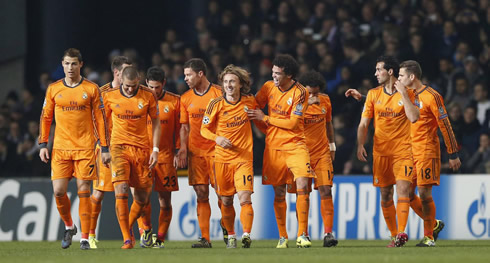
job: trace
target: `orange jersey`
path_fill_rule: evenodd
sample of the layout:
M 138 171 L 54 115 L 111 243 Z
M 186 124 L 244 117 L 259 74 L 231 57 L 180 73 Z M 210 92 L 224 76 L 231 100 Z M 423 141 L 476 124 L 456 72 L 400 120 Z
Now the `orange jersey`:
M 412 154 L 410 131 L 410 122 L 407 118 L 400 93 L 396 92 L 390 95 L 386 92 L 383 86 L 369 90 L 362 114 L 363 118 L 374 118 L 374 127 L 375 131 L 374 135 L 373 156 L 391 156 L 411 158 Z M 410 99 L 413 103 L 415 96 L 413 90 L 408 90 Z
M 123 94 L 122 88 L 106 90 L 103 94 L 103 99 L 107 109 L 106 108 L 107 115 L 111 117 L 112 121 L 111 145 L 131 145 L 143 148 L 150 148 L 151 144 L 149 138 L 146 124 L 148 115 L 153 119 L 159 117 L 158 111 L 157 100 L 153 92 L 143 85 L 140 85 L 133 96 L 128 97 Z
M 112 82 L 109 82 L 99 88 L 100 95 L 101 95 L 103 101 L 103 99 L 104 95 L 109 91 L 115 89 L 119 89 L 119 87 L 114 87 L 112 86 Z M 112 129 L 112 121 L 111 117 L 106 115 L 107 127 L 108 132 L 109 136 L 108 140 L 110 141 L 110 137 Z
M 205 139 L 200 133 L 202 121 L 207 106 L 210 101 L 222 95 L 221 87 L 211 83 L 207 90 L 203 95 L 199 95 L 192 89 L 189 90 L 181 96 L 180 119 L 180 124 L 189 124 L 190 130 L 188 140 L 188 149 L 191 154 L 197 156 L 213 156 L 214 152 L 215 142 Z
M 332 121 L 332 109 L 330 99 L 328 95 L 321 93 L 318 96 L 320 103 L 316 104 L 309 105 L 305 113 L 305 134 L 307 146 L 310 153 L 311 160 L 315 160 L 319 159 L 326 154 L 330 152 L 329 143 L 326 132 L 326 123 Z
M 163 91 L 162 95 L 158 100 L 159 116 L 161 128 L 161 134 L 159 147 L 158 162 L 161 163 L 173 163 L 174 152 L 180 140 L 179 132 L 180 130 L 180 96 L 176 94 L 167 91 Z M 148 134 L 151 143 L 152 141 L 152 122 L 150 118 L 148 118 Z
M 305 87 L 296 81 L 288 90 L 284 91 L 274 85 L 273 81 L 268 81 L 261 88 L 256 95 L 256 100 L 260 108 L 264 108 L 268 104 L 268 114 L 270 118 L 284 119 L 299 118 L 299 124 L 293 129 L 286 129 L 271 125 L 268 126 L 266 134 L 266 143 L 270 149 L 281 149 L 288 150 L 295 149 L 298 143 L 301 144 L 306 144 L 304 129 L 304 113 L 308 105 L 307 99 L 309 94 Z
M 418 121 L 412 124 L 411 128 L 412 144 L 412 148 L 414 157 L 433 158 L 440 158 L 440 148 L 439 139 L 437 133 L 437 129 L 439 128 L 442 134 L 449 154 L 458 152 L 458 145 L 454 135 L 442 97 L 439 93 L 430 87 L 426 86 L 417 96 L 415 102 L 420 111 L 420 117 Z
M 206 138 L 214 142 L 217 136 L 221 136 L 230 140 L 233 146 L 228 150 L 216 144 L 215 153 L 215 162 L 232 163 L 253 161 L 253 139 L 250 120 L 247 115 L 248 109 L 257 109 L 257 104 L 253 95 L 242 95 L 238 102 L 234 103 L 229 102 L 222 96 L 215 99 L 210 102 L 205 113 L 201 130 L 201 134 Z
M 40 144 L 48 142 L 51 124 L 53 120 L 53 113 L 56 123 L 53 149 L 74 150 L 94 149 L 97 137 L 99 137 L 102 146 L 108 146 L 108 132 L 106 129 L 105 113 L 98 86 L 94 83 L 82 77 L 81 83 L 74 87 L 68 87 L 63 79 L 59 80 L 49 85 L 47 90 L 43 107 L 40 119 L 40 129 L 39 142 Z

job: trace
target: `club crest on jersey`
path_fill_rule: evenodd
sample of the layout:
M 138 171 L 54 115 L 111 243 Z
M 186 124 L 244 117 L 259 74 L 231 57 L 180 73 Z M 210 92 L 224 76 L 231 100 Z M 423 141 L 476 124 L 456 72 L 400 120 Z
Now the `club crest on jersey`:
M 323 106 L 322 108 L 322 113 L 325 114 L 326 112 L 326 110 Z
M 443 107 L 439 107 L 439 109 L 438 110 L 441 115 L 444 114 L 444 108 Z
M 169 111 L 169 107 L 167 106 L 165 106 L 164 111 L 163 109 L 164 113 L 168 113 Z
M 138 107 L 139 109 L 143 109 L 144 105 L 143 106 L 143 102 L 138 102 Z
M 116 171 L 113 171 L 112 173 L 112 177 L 116 177 L 117 175 Z
M 416 106 L 420 108 L 421 110 L 422 108 L 422 101 L 420 101 L 417 99 L 415 99 L 414 104 Z
M 291 97 L 287 100 L 287 104 L 290 105 L 292 104 L 292 98 Z
M 244 111 L 247 112 L 248 112 L 248 107 L 246 106 L 244 106 Z
M 399 106 L 403 106 L 403 101 L 401 99 L 398 103 Z
M 296 109 L 296 111 L 302 111 L 303 109 L 303 105 L 301 104 L 297 104 Z
M 209 124 L 210 120 L 208 116 L 204 116 L 202 123 L 206 125 Z
M 88 96 L 86 92 L 84 92 L 82 96 L 82 97 L 84 100 L 88 98 Z

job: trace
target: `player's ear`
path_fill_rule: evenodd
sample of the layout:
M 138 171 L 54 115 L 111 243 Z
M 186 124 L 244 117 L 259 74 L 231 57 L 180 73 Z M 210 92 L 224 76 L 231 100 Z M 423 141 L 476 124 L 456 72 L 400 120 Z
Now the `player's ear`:
M 389 69 L 388 72 L 389 75 L 393 75 L 394 72 L 393 69 Z
M 414 74 L 410 74 L 409 78 L 410 78 L 411 81 L 414 81 L 415 77 L 415 75 Z
M 84 61 L 80 61 L 80 68 L 82 68 L 84 63 L 82 62 Z
M 164 88 L 166 84 L 166 78 L 165 78 L 162 83 L 162 88 Z

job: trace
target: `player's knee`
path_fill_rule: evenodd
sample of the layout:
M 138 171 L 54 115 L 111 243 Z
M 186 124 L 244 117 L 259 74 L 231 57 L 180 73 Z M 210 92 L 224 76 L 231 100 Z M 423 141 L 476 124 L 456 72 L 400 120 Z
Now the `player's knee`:
M 222 199 L 223 205 L 228 206 L 234 205 L 233 204 L 233 196 L 222 196 L 221 201 Z
M 62 189 L 54 189 L 54 193 L 55 197 L 59 198 L 60 197 L 64 197 L 62 196 L 66 195 L 66 190 Z

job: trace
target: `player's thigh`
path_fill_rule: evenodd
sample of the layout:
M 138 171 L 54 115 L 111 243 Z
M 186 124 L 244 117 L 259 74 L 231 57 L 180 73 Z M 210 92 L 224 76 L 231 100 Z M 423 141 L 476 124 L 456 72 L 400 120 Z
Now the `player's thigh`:
M 113 183 L 118 182 L 124 181 L 129 182 L 131 171 L 130 154 L 128 151 L 127 146 L 123 145 L 110 145 L 111 159 L 111 169 L 112 179 L 111 177 Z
M 74 165 L 75 175 L 74 175 L 77 179 L 84 180 L 93 180 L 97 179 L 96 165 L 95 150 L 82 150 L 74 152 L 74 160 L 75 158 Z
M 169 163 L 159 163 L 152 169 L 152 175 L 154 179 L 154 190 L 158 192 L 166 192 L 177 191 L 179 190 L 177 174 L 175 167 Z
M 131 163 L 130 186 L 131 186 L 137 189 L 151 189 L 153 183 L 153 179 L 151 171 L 149 167 L 150 149 L 142 148 L 134 146 L 130 146 L 131 151 L 129 152 L 133 153 L 131 159 Z
M 266 147 L 264 151 L 263 165 L 262 174 L 262 184 L 275 186 L 287 184 L 289 180 L 288 180 L 291 175 L 288 168 L 285 160 L 285 156 L 283 154 L 280 150 L 273 149 Z
M 312 160 L 312 169 L 315 171 L 316 177 L 314 180 L 315 183 L 314 188 L 316 189 L 320 186 L 332 186 L 333 184 L 334 173 L 333 172 L 333 166 L 330 158 L 325 157 L 327 156 L 322 156 L 321 158 L 316 160 Z
M 407 181 L 411 183 L 415 172 L 414 168 L 413 159 L 403 157 L 405 158 L 394 158 L 393 161 L 393 172 L 395 176 L 396 181 Z
M 112 174 L 110 166 L 106 168 L 102 162 L 100 147 L 97 147 L 96 154 L 96 167 L 97 179 L 93 181 L 93 189 L 104 192 L 110 192 L 114 191 L 113 185 L 112 182 Z
M 223 196 L 230 196 L 235 195 L 236 191 L 234 183 L 234 179 L 235 165 L 230 163 L 214 162 L 214 172 L 216 181 L 215 188 L 218 195 Z
M 249 162 L 245 162 L 239 163 L 235 165 L 234 178 L 234 188 L 235 188 L 237 192 L 244 191 L 249 191 L 253 192 L 254 175 L 253 170 L 253 162 L 251 161 Z
M 377 187 L 385 187 L 396 184 L 396 180 L 393 171 L 393 158 L 386 156 L 373 156 L 373 185 Z
M 296 149 L 286 151 L 282 151 L 285 157 L 287 167 L 289 168 L 293 175 L 293 180 L 296 181 L 296 179 L 302 177 L 311 178 L 315 178 L 315 173 L 311 167 L 311 163 L 309 154 L 308 150 L 305 145 L 298 145 Z
M 415 158 L 414 160 L 415 172 L 417 176 L 417 186 L 432 185 L 440 185 L 440 169 L 441 163 L 439 158 L 424 158 L 426 159 L 420 158 L 421 159 Z
M 188 161 L 188 173 L 189 185 L 209 185 L 212 168 L 213 167 L 208 167 L 210 164 L 206 158 L 201 156 L 189 156 Z
M 53 149 L 51 157 L 51 180 L 54 180 L 73 177 L 74 173 L 74 162 L 72 158 L 71 151 L 63 150 Z

